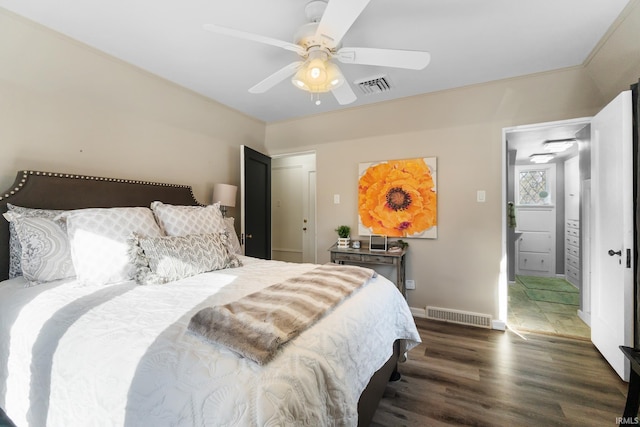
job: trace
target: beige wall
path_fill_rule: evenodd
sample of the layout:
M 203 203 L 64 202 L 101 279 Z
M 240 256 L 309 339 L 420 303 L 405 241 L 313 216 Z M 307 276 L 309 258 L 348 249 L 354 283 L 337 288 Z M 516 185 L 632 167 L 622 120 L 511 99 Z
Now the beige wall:
M 591 68 L 583 66 L 420 96 L 296 120 L 267 124 L 265 144 L 270 154 L 311 149 L 317 151 L 318 262 L 326 262 L 330 258 L 326 250 L 337 239 L 334 230 L 337 225 L 350 224 L 357 231 L 357 184 L 358 162 L 429 156 L 438 157 L 438 240 L 411 239 L 406 278 L 416 280 L 416 290 L 408 291 L 409 306 L 421 309 L 428 305 L 490 314 L 498 318 L 498 283 L 502 253 L 502 128 L 512 126 L 590 116 L 597 112 L 615 92 L 627 89 L 634 79 L 624 82 L 613 69 L 606 75 L 593 70 L 602 55 L 613 58 L 631 53 L 634 62 L 639 52 L 638 37 L 622 42 L 617 32 L 631 33 L 640 12 L 635 1 L 634 6 L 608 39 L 616 44 L 602 43 L 599 52 L 590 58 Z M 476 203 L 476 190 L 486 190 L 486 203 Z M 625 70 L 625 75 L 640 75 L 640 66 L 636 61 L 634 71 Z M 333 204 L 333 194 L 341 194 L 341 205 Z
M 4 190 L 13 182 L 17 170 L 26 169 L 76 173 L 194 185 L 195 196 L 202 202 L 210 202 L 212 187 L 215 182 L 239 183 L 239 145 L 244 144 L 263 150 L 265 124 L 51 31 L 0 8 L 0 189 Z
M 630 84 L 639 80 L 640 76 L 640 42 L 640 0 L 631 0 L 616 22 L 612 26 L 607 34 L 601 39 L 600 43 L 585 62 L 585 68 L 591 76 L 607 102 L 613 99 L 622 91 L 628 89 Z
M 318 262 L 329 260 L 326 250 L 335 240 L 334 228 L 340 224 L 357 225 L 356 186 L 358 162 L 425 156 L 438 157 L 439 205 L 439 236 L 437 240 L 412 239 L 408 263 L 408 278 L 416 280 L 417 289 L 409 292 L 409 304 L 422 309 L 426 304 L 497 315 L 497 286 L 501 257 L 501 199 L 502 127 L 589 116 L 640 76 L 639 13 L 638 0 L 633 0 L 623 17 L 584 66 L 442 92 L 286 122 L 266 125 L 0 9 L 0 188 L 8 188 L 19 169 L 58 171 L 190 184 L 201 202 L 209 202 L 213 182 L 238 183 L 239 145 L 244 144 L 274 154 L 313 150 L 317 151 L 318 219 Z M 479 205 L 474 198 L 478 189 L 487 190 L 487 202 Z M 340 194 L 342 203 L 334 206 L 332 194 Z

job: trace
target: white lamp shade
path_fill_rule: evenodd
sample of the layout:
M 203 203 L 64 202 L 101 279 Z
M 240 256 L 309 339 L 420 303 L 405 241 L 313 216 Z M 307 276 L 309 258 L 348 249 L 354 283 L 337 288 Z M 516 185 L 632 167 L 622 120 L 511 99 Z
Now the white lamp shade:
M 226 184 L 219 183 L 221 184 L 214 184 L 213 193 L 213 203 L 219 202 L 221 206 L 235 207 L 236 201 L 237 186 Z

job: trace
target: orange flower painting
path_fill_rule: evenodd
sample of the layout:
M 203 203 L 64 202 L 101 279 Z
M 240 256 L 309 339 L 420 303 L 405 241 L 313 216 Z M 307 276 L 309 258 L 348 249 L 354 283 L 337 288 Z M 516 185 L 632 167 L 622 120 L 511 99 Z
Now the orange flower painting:
M 379 234 L 394 237 L 437 238 L 437 209 L 436 158 L 415 158 L 417 159 L 397 160 L 375 163 L 361 163 L 358 192 L 359 228 L 359 235 Z

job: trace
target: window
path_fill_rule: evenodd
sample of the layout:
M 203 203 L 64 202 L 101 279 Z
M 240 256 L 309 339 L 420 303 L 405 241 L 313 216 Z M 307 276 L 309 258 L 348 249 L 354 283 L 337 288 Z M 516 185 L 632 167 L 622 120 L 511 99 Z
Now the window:
M 553 204 L 554 197 L 553 190 L 555 187 L 555 164 L 541 166 L 516 166 L 515 174 L 516 176 L 516 200 L 518 205 L 525 205 L 532 206 Z

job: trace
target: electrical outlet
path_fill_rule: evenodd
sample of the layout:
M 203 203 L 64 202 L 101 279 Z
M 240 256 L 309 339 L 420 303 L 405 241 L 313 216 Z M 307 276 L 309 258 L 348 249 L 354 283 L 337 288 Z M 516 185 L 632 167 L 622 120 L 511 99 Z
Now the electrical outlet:
M 415 281 L 413 280 L 406 280 L 405 285 L 406 285 L 406 289 L 415 289 Z

